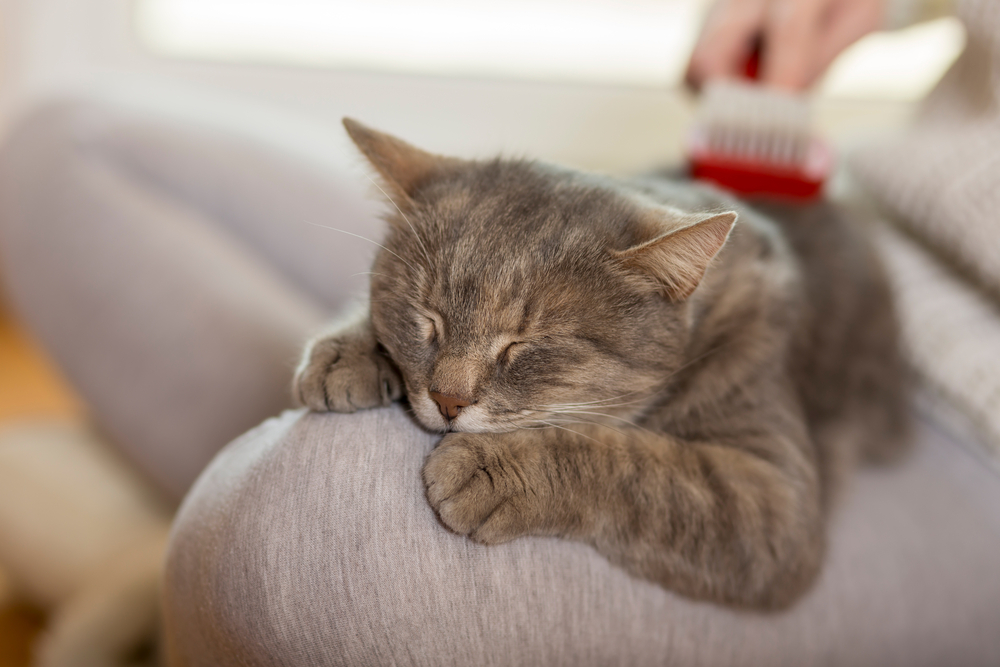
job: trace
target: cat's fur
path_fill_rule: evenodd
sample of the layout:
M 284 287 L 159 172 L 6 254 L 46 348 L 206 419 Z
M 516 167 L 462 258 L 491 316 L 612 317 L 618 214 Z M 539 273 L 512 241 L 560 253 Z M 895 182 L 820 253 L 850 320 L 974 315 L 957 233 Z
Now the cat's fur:
M 687 595 L 742 606 L 777 609 L 793 601 L 815 577 L 824 551 L 824 520 L 836 481 L 856 458 L 894 455 L 906 442 L 905 393 L 892 306 L 880 267 L 860 235 L 828 204 L 773 208 L 767 216 L 736 204 L 713 191 L 663 177 L 617 181 L 521 160 L 466 161 L 432 155 L 346 119 L 347 132 L 381 175 L 395 206 L 371 279 L 370 312 L 310 342 L 296 375 L 295 392 L 312 409 L 342 411 L 381 406 L 406 394 L 417 419 L 428 429 L 447 433 L 424 465 L 427 498 L 446 526 L 481 543 L 494 544 L 527 535 L 550 535 L 586 542 L 627 570 Z

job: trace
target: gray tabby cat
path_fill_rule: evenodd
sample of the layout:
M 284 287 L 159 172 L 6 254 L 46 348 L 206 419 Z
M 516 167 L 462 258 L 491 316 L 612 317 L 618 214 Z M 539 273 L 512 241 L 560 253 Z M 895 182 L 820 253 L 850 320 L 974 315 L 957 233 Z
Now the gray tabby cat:
M 881 269 L 863 240 L 829 204 L 772 209 L 769 217 L 726 200 L 714 191 L 660 177 L 617 181 L 532 162 L 511 160 L 468 161 L 433 155 L 347 119 L 346 130 L 383 179 L 395 208 L 371 278 L 370 311 L 311 341 L 297 370 L 294 389 L 300 401 L 314 410 L 346 412 L 381 406 L 406 395 L 419 423 L 445 435 L 422 470 L 428 499 L 446 526 L 481 543 L 496 544 L 527 535 L 557 536 L 588 543 L 622 568 L 686 595 L 741 606 L 777 609 L 795 600 L 816 576 L 824 549 L 824 520 L 836 482 L 857 458 L 884 459 L 902 450 L 906 441 L 905 393 L 893 309 Z

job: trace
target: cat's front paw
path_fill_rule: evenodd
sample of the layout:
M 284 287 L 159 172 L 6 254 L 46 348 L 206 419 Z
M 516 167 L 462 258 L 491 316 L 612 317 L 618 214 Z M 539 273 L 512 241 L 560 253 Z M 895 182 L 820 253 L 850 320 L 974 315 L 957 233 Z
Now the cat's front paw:
M 550 487 L 544 483 L 543 451 L 536 442 L 520 433 L 483 434 L 471 433 L 453 433 L 445 436 L 428 458 L 423 470 L 428 500 L 444 524 L 455 532 L 485 544 L 496 544 L 538 532 L 542 525 Z
M 315 411 L 330 411 L 348 413 L 358 410 L 389 405 L 393 401 L 401 398 L 403 391 L 400 376 L 390 360 L 380 353 L 373 339 L 363 336 L 335 335 L 315 340 L 307 349 L 294 377 L 293 392 L 302 404 Z

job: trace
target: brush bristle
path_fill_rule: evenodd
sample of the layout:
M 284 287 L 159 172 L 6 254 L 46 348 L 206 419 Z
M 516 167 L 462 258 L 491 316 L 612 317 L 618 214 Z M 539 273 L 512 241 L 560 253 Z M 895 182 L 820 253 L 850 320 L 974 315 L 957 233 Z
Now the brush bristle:
M 716 81 L 706 84 L 696 123 L 702 144 L 713 154 L 750 161 L 758 161 L 790 166 L 803 165 L 807 160 L 811 138 L 811 115 L 807 97 L 760 86 L 756 84 L 733 81 Z

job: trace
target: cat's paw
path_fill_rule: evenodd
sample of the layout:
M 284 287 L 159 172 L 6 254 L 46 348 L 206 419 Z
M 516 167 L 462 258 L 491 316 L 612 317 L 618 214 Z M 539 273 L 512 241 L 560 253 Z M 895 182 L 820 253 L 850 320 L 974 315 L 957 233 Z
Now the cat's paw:
M 373 340 L 366 336 L 334 335 L 315 340 L 308 348 L 296 372 L 293 383 L 293 393 L 303 405 L 315 411 L 330 411 L 348 413 L 363 409 L 386 406 L 403 396 L 403 385 L 398 372 L 388 358 L 381 354 Z
M 452 433 L 445 436 L 428 458 L 422 471 L 429 502 L 444 524 L 453 531 L 483 544 L 497 544 L 537 532 L 541 525 L 546 504 L 547 488 L 543 483 L 542 452 L 536 443 L 518 433 L 487 434 L 467 433 Z

